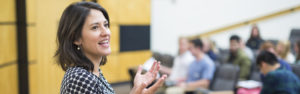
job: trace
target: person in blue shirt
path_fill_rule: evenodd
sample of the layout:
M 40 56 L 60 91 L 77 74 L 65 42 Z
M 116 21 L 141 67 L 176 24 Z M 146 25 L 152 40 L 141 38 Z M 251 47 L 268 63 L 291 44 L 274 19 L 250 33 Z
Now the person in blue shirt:
M 288 62 L 282 59 L 283 58 L 278 58 L 278 62 L 280 63 L 281 67 L 279 68 L 284 69 L 291 71 L 292 71 L 292 69 L 288 63 Z
M 260 94 L 300 94 L 300 81 L 298 77 L 293 73 L 292 72 L 285 69 L 281 69 L 280 67 L 281 65 L 278 60 L 276 56 L 272 53 L 264 50 L 260 52 L 260 53 L 257 57 L 256 63 L 259 67 L 261 72 L 264 76 L 262 80 L 263 86 L 261 91 Z
M 180 84 L 180 85 L 184 87 L 195 88 L 208 88 L 209 86 L 210 81 L 212 80 L 215 69 L 215 66 L 213 60 L 210 59 L 209 56 L 206 55 L 203 50 L 203 44 L 201 40 L 199 39 L 190 40 L 191 44 L 189 49 L 192 54 L 196 59 L 197 60 L 193 61 L 189 67 L 189 68 L 186 80 L 185 82 Z

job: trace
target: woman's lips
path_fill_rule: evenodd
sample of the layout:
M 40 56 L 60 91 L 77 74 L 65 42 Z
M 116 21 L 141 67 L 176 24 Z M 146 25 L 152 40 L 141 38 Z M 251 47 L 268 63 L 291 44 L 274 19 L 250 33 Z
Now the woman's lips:
M 110 46 L 108 41 L 106 41 L 98 43 L 101 47 L 108 48 Z

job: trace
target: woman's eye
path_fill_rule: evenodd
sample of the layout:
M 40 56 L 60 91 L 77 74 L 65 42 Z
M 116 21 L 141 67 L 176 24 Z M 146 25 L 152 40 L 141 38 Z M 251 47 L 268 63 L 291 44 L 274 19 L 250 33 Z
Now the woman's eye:
M 105 28 L 106 27 L 110 26 L 108 24 L 104 24 Z
M 98 29 L 98 26 L 94 26 L 93 25 L 92 30 L 94 30 Z

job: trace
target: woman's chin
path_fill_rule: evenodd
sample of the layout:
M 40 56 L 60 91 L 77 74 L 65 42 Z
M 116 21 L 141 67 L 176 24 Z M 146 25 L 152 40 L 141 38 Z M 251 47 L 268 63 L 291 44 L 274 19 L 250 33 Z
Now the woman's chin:
M 111 54 L 111 50 L 109 49 L 108 49 L 104 51 L 99 52 L 104 56 L 107 56 Z
M 111 52 L 109 52 L 104 55 L 107 56 L 111 54 Z

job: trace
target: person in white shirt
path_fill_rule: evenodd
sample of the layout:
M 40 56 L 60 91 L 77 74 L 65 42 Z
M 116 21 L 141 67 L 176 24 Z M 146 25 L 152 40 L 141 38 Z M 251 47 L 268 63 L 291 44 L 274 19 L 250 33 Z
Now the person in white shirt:
M 173 63 L 173 68 L 171 70 L 169 80 L 176 82 L 179 82 L 184 81 L 187 76 L 187 74 L 189 66 L 195 59 L 189 51 L 189 40 L 185 38 L 181 37 L 179 40 L 179 55 L 175 57 L 174 64 Z

